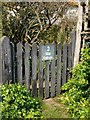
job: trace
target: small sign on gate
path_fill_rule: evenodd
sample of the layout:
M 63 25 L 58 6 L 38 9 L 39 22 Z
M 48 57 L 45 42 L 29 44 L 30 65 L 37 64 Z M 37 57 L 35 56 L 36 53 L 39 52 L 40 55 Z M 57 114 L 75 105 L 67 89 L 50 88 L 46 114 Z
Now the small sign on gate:
M 41 60 L 43 61 L 47 60 L 51 60 L 55 59 L 55 45 L 53 44 L 49 44 L 47 45 L 41 45 Z

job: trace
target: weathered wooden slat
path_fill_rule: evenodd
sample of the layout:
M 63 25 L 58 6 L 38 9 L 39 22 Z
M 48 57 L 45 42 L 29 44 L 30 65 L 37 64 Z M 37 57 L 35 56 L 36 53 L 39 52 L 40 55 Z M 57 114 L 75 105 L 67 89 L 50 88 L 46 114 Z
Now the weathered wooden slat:
M 55 59 L 56 53 L 56 49 L 54 47 L 55 52 L 54 50 L 54 59 L 52 60 L 51 69 L 51 97 L 54 97 L 55 95 L 55 81 L 56 83 L 55 79 L 56 81 L 55 76 L 56 71 L 55 68 Z M 54 45 L 55 47 L 55 44 Z
M 39 63 L 40 61 L 39 66 L 40 64 L 39 71 L 39 95 L 43 100 L 43 61 L 41 59 L 41 47 L 42 45 L 40 43 L 39 52 Z
M 63 47 L 63 69 L 62 80 L 62 84 L 63 86 L 66 82 L 67 76 L 67 44 L 65 43 Z
M 58 57 L 57 62 L 57 88 L 56 86 L 57 90 L 56 94 L 59 95 L 60 95 L 61 91 L 60 89 L 61 87 L 61 71 L 62 67 L 61 58 L 62 46 L 60 42 L 58 45 L 57 51 L 58 49 L 57 54 Z
M 12 81 L 12 77 L 11 64 L 11 55 L 10 42 L 8 38 L 9 37 L 4 36 L 2 39 L 2 61 L 3 59 L 2 64 L 3 68 L 2 73 L 3 71 L 2 75 L 3 73 L 3 83 L 8 82 L 8 85 L 11 79 Z
M 28 42 L 26 42 L 25 45 L 25 60 L 24 58 L 25 62 L 25 79 L 26 87 L 29 91 L 30 87 L 30 47 Z
M 17 45 L 17 79 L 20 85 L 22 85 L 22 44 L 19 42 Z
M 11 64 L 12 70 L 11 68 L 12 72 L 12 83 L 15 83 L 15 48 L 13 43 L 12 42 L 10 43 L 11 47 Z
M 32 46 L 32 96 L 38 97 L 37 96 L 37 82 L 36 78 L 37 72 L 37 46 L 35 42 Z
M 49 61 L 46 61 L 46 73 L 45 86 L 45 98 L 49 98 Z
M 12 81 L 12 76 L 11 63 L 11 53 L 10 44 L 10 40 L 6 37 L 5 41 L 8 41 L 4 43 L 7 45 L 5 45 L 6 47 L 6 53 L 8 61 L 8 66 L 7 64 L 8 68 L 8 76 L 9 84 L 11 79 Z
M 4 84 L 5 82 L 8 82 L 9 85 L 9 69 L 8 69 L 8 55 L 7 55 L 7 50 L 6 47 L 5 47 L 6 45 L 4 44 L 3 48 L 4 47 L 4 51 L 3 51 L 3 60 L 4 62 L 3 62 L 3 76 L 5 78 Z M 5 77 L 4 76 L 5 76 Z
M 68 71 L 67 74 L 69 80 L 71 77 L 70 71 L 72 66 L 72 43 L 71 43 L 69 44 L 68 45 L 68 54 L 67 59 L 68 57 L 68 64 L 67 62 L 68 66 L 67 71 Z
M 76 31 L 74 31 L 76 30 L 72 31 L 70 35 L 71 39 L 72 47 L 71 49 L 72 53 L 72 67 L 74 63 L 74 59 L 75 49 L 76 35 Z

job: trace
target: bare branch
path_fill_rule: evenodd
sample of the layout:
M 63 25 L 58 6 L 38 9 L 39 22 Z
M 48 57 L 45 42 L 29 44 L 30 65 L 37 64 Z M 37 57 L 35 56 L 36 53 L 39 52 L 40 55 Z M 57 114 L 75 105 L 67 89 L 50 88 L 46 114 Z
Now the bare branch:
M 37 18 L 37 19 L 40 24 L 40 30 L 43 30 L 42 23 L 40 19 L 39 14 L 36 9 L 35 11 Z
M 48 9 L 45 9 L 45 14 L 48 19 L 49 23 L 49 27 L 51 25 L 51 21 L 49 16 Z
M 35 38 L 32 39 L 31 43 L 35 42 L 35 41 L 38 37 L 41 31 L 39 31 L 35 37 Z

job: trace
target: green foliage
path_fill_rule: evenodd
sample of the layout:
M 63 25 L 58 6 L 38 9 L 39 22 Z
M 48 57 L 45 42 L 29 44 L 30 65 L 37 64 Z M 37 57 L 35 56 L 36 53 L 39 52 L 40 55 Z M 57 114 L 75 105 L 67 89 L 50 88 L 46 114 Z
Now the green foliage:
M 24 86 L 20 86 L 19 84 L 9 84 L 11 85 L 4 84 L 6 85 L 2 85 L 1 89 L 2 97 L 2 102 L 0 102 L 0 110 L 2 113 L 2 119 L 7 118 L 37 118 L 41 117 L 41 106 L 40 101 L 30 97 L 29 90 L 28 92 Z
M 90 116 L 89 114 L 90 110 L 90 103 L 89 105 L 90 101 L 90 48 L 84 48 L 86 49 L 82 50 L 82 54 L 81 61 L 72 71 L 72 78 L 69 80 L 68 81 L 62 88 L 63 91 L 64 89 L 65 93 L 63 95 L 62 99 L 65 104 L 67 104 L 68 108 L 68 110 L 73 118 L 77 117 L 78 118 L 89 118 Z
M 61 21 L 63 21 L 63 19 L 68 10 L 71 6 L 73 6 L 72 10 L 74 7 L 75 6 L 71 5 L 67 2 L 48 2 L 11 2 L 5 3 L 5 2 L 1 5 L 3 5 L 2 12 L 2 30 L 2 35 L 8 36 L 9 39 L 15 43 L 20 42 L 18 41 L 23 41 L 24 44 L 26 40 L 27 41 L 32 45 L 32 43 L 36 42 L 38 43 L 43 42 L 41 43 L 54 42 L 61 42 L 59 41 L 61 40 L 57 41 L 57 35 L 61 28 Z M 69 27 L 72 28 L 73 28 L 74 24 L 72 24 L 73 22 L 71 18 L 68 21 L 70 22 L 67 22 L 67 18 L 65 18 L 66 23 L 70 23 L 68 25 L 73 27 Z M 76 19 L 74 19 L 74 23 L 76 24 Z M 64 24 L 65 27 L 66 25 L 67 24 Z M 63 24 L 62 27 L 63 28 Z
M 38 39 L 40 39 L 42 43 L 47 43 L 47 42 L 51 43 L 54 42 L 58 43 L 57 39 L 58 35 L 58 32 L 60 28 L 60 25 L 54 25 L 51 27 L 46 31 L 45 32 L 40 34 L 40 38 Z

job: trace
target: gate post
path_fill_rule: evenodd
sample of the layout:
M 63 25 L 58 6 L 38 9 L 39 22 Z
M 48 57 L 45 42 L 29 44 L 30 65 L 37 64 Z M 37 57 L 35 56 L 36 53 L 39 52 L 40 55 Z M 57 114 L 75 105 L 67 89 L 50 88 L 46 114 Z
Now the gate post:
M 81 5 L 80 4 L 79 2 L 78 13 L 78 19 L 76 33 L 76 39 L 75 48 L 74 61 L 74 65 L 73 65 L 75 68 L 76 64 L 78 64 L 79 60 L 80 50 L 81 42 L 81 38 L 82 24 L 82 17 L 83 9 Z

